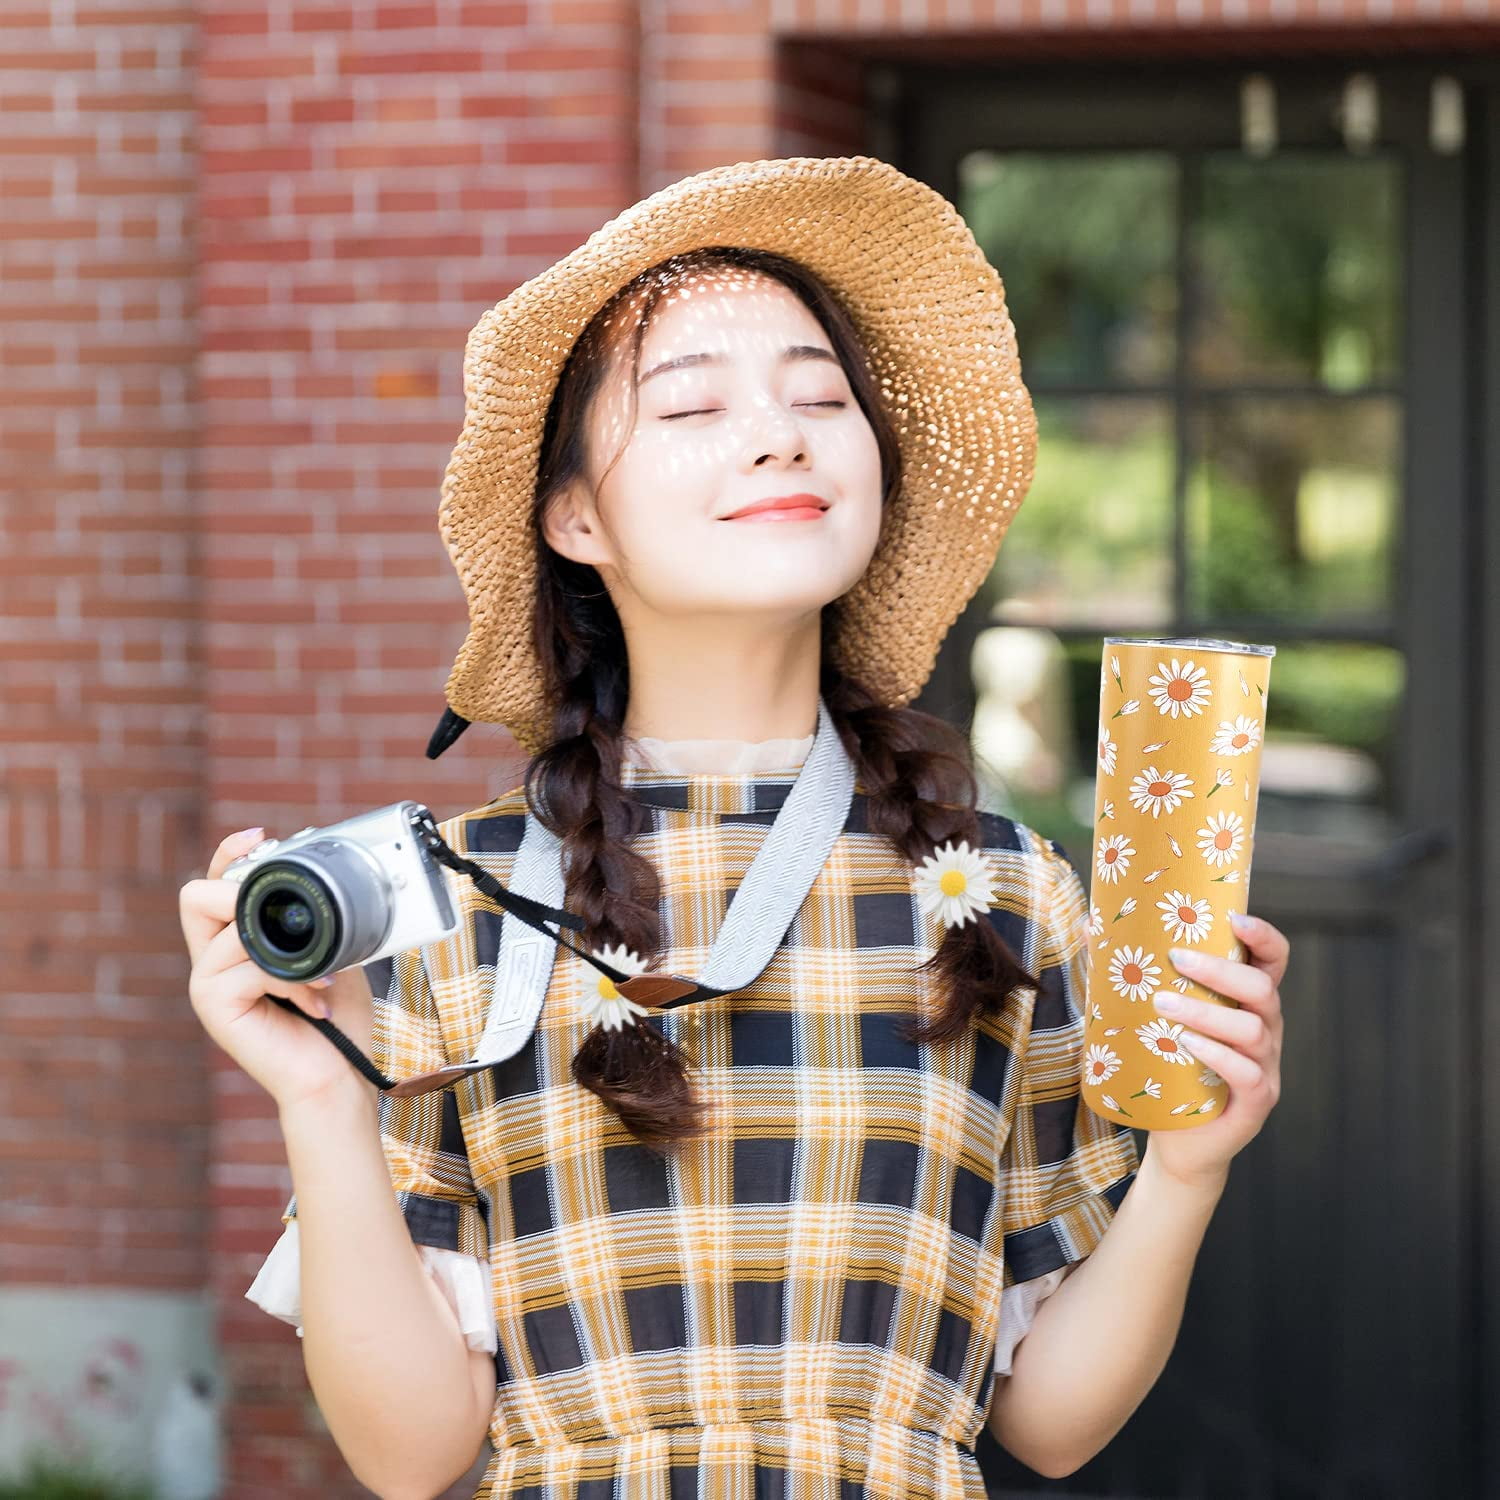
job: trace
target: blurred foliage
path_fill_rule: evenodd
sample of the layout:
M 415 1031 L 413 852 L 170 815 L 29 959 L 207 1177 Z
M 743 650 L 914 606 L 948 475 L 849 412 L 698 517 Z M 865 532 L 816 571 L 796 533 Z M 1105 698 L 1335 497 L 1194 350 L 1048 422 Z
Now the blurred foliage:
M 1193 239 L 1200 309 L 1193 363 L 1199 375 L 1313 380 L 1341 390 L 1395 375 L 1399 367 L 1398 332 L 1399 255 L 1397 163 L 1378 157 L 1360 159 L 1341 153 L 1292 152 L 1268 161 L 1251 161 L 1237 155 L 1215 154 L 1204 165 L 1202 216 Z
M 1174 274 L 1177 165 L 1166 153 L 1061 154 L 972 152 L 960 164 L 959 208 L 989 260 L 1000 269 L 1028 383 L 1065 379 L 1103 381 L 1113 375 L 1144 379 L 1165 377 L 1173 365 L 1176 282 Z
M 65 1460 L 46 1455 L 32 1454 L 20 1474 L 0 1478 L 0 1500 L 154 1500 L 154 1488 L 145 1482 L 113 1477 L 90 1465 L 77 1460 Z

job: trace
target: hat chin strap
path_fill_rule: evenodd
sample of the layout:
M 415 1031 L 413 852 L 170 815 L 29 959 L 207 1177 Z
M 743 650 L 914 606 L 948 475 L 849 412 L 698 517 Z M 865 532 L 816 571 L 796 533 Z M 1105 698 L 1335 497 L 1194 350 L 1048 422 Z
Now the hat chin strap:
M 445 706 L 442 717 L 430 737 L 426 750 L 426 757 L 435 760 L 460 737 L 472 722 L 454 712 L 451 707 Z

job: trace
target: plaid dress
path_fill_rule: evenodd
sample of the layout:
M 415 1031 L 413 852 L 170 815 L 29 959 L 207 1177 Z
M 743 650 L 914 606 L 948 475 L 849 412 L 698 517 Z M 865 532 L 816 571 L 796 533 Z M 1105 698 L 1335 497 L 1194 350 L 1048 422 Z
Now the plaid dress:
M 846 826 L 766 971 L 745 991 L 652 1016 L 694 1059 L 693 1084 L 710 1109 L 707 1134 L 662 1157 L 642 1147 L 568 1069 L 586 1028 L 576 1003 L 597 972 L 560 948 L 536 1032 L 513 1058 L 448 1090 L 411 1100 L 382 1099 L 382 1140 L 398 1202 L 416 1242 L 489 1258 L 498 1341 L 491 1461 L 475 1500 L 533 1500 L 984 1499 L 973 1447 L 990 1405 L 1001 1289 L 1083 1259 L 1095 1248 L 1132 1181 L 1139 1161 L 1133 1134 L 1092 1113 L 1079 1098 L 1088 907 L 1078 876 L 1056 845 L 1017 822 L 984 812 L 981 837 L 998 882 L 990 919 L 1042 986 L 1012 990 L 1002 1010 L 945 1047 L 915 1046 L 900 1035 L 903 1022 L 941 1003 L 932 978 L 914 971 L 942 939 L 942 927 L 918 910 L 912 865 L 866 827 L 866 790 L 858 784 Z M 652 814 L 636 845 L 660 870 L 664 971 L 697 975 L 735 892 L 799 772 L 683 773 L 626 764 L 623 784 Z M 444 870 L 462 920 L 454 937 L 367 965 L 376 1002 L 374 1057 L 394 1078 L 472 1056 L 492 994 L 502 915 L 466 878 Z M 448 843 L 506 884 L 524 828 L 525 794 L 519 789 L 439 825 Z

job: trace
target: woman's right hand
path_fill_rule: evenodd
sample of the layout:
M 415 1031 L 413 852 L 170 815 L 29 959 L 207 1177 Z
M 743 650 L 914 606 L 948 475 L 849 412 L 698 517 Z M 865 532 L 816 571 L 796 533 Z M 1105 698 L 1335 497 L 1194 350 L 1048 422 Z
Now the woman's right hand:
M 331 986 L 317 987 L 274 977 L 247 958 L 234 918 L 240 884 L 220 877 L 231 862 L 251 850 L 264 835 L 259 829 L 225 839 L 214 852 L 205 878 L 190 880 L 180 890 L 180 917 L 192 964 L 188 989 L 193 1009 L 211 1038 L 272 1095 L 281 1110 L 338 1089 L 374 1090 L 327 1038 L 307 1022 L 263 997 L 269 994 L 289 999 L 307 1014 L 321 1018 L 324 1001 L 332 1007 L 331 1021 L 368 1055 L 373 1031 L 373 998 L 363 968 L 358 963 L 334 975 Z

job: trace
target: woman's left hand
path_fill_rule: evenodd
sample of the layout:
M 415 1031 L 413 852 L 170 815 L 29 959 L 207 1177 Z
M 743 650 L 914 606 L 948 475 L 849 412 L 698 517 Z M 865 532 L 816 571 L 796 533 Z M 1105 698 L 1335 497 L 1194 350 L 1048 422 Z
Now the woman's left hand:
M 1237 961 L 1187 949 L 1176 968 L 1187 978 L 1240 1003 L 1238 1008 L 1163 990 L 1152 997 L 1159 1014 L 1184 1026 L 1182 1042 L 1195 1058 L 1219 1073 L 1229 1087 L 1229 1102 L 1220 1116 L 1205 1125 L 1150 1132 L 1147 1153 L 1158 1167 L 1191 1186 L 1223 1187 L 1232 1158 L 1258 1134 L 1279 1097 L 1283 1023 L 1279 987 L 1288 965 L 1290 941 L 1265 919 L 1249 917 L 1234 932 L 1251 957 Z

